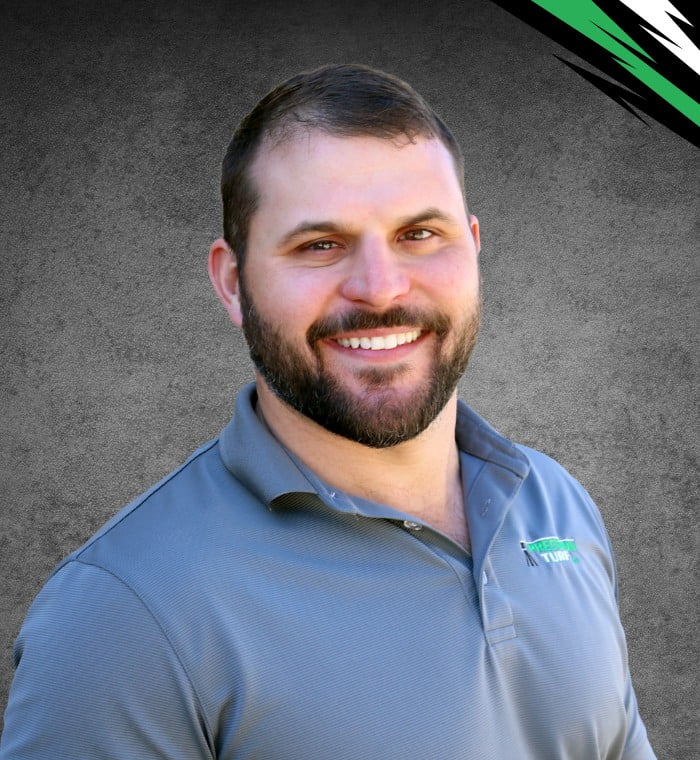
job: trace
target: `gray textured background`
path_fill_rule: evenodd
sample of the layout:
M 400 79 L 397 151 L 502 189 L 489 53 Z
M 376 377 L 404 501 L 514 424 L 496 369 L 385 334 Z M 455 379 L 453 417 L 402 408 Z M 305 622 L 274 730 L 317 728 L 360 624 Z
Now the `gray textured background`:
M 113 512 L 180 463 L 193 448 L 217 434 L 227 419 L 236 390 L 252 376 L 245 349 L 210 289 L 205 269 L 208 244 L 220 231 L 218 177 L 220 160 L 235 123 L 269 87 L 298 70 L 333 61 L 361 61 L 390 70 L 411 81 L 446 119 L 465 147 L 470 203 L 482 222 L 486 324 L 461 395 L 505 433 L 556 457 L 584 483 L 600 506 L 617 551 L 622 611 L 641 711 L 660 758 L 698 758 L 698 468 L 697 463 L 698 149 L 656 123 L 648 128 L 553 57 L 576 58 L 487 0 L 439 4 L 354 2 L 165 3 L 41 3 L 16 1 L 0 11 L 2 162 L 1 234 L 2 410 L 0 533 L 0 710 L 11 678 L 11 646 L 27 607 L 56 561 L 85 540 Z

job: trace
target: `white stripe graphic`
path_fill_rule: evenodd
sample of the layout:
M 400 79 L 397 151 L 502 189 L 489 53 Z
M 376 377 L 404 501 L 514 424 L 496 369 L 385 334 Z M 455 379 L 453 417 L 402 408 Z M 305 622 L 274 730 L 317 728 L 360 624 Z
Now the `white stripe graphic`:
M 652 28 L 641 25 L 643 28 L 696 73 L 700 74 L 700 51 L 678 25 L 672 16 L 685 22 L 690 23 L 668 0 L 619 0 L 625 5 L 646 21 Z M 661 33 L 659 35 L 653 29 Z

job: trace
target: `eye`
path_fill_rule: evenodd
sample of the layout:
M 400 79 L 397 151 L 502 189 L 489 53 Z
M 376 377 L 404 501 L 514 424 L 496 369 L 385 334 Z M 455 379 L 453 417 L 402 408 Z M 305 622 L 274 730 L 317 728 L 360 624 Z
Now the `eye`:
M 333 241 L 329 240 L 319 240 L 321 241 L 316 241 L 306 246 L 306 250 L 325 251 L 329 251 L 338 246 L 338 244 Z
M 324 266 L 332 264 L 342 257 L 344 246 L 342 242 L 329 239 L 322 239 L 304 243 L 296 248 L 294 254 L 305 266 Z
M 423 241 L 428 239 L 434 235 L 433 231 L 423 228 L 416 228 L 407 231 L 401 235 L 401 239 L 405 239 L 411 241 Z

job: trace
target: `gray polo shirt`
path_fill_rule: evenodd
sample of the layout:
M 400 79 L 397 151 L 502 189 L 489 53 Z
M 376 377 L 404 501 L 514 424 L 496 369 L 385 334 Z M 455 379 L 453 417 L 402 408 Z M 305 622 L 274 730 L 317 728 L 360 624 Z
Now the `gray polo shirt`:
M 238 397 L 234 418 L 218 439 L 201 448 L 180 468 L 119 513 L 88 542 L 59 565 L 31 607 L 15 646 L 17 666 L 0 751 L 1 760 L 150 758 L 252 760 L 514 760 L 654 759 L 637 709 L 616 602 L 614 563 L 601 518 L 584 489 L 550 458 L 507 441 L 460 402 L 457 433 L 472 546 L 471 554 L 409 514 L 338 493 L 298 466 L 254 414 L 254 389 L 250 385 Z

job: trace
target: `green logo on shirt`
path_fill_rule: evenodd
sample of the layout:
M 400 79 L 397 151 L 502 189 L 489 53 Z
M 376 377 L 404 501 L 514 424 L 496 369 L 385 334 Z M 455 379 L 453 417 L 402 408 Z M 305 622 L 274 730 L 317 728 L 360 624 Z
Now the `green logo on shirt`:
M 541 537 L 533 541 L 520 540 L 520 546 L 525 556 L 528 566 L 538 566 L 537 558 L 546 563 L 553 563 L 568 562 L 579 563 L 579 558 L 575 555 L 578 551 L 574 538 L 560 538 L 556 536 Z

